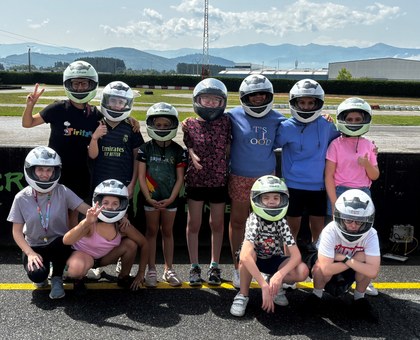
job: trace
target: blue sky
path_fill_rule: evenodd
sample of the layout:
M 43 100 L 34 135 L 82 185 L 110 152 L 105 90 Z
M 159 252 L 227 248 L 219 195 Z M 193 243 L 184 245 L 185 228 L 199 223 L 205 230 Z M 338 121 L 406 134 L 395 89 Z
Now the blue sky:
M 266 0 L 262 1 L 238 0 L 209 0 L 209 26 L 210 48 L 263 43 L 274 45 L 286 43 L 301 45 L 312 43 L 327 45 L 367 47 L 379 42 L 399 47 L 420 48 L 418 17 L 420 12 L 420 0 L 401 0 L 397 1 L 385 0 L 372 1 L 354 0 L 350 1 L 336 0 Z M 21 0 L 8 2 L 2 8 L 2 18 L 0 24 L 0 44 L 34 42 L 44 44 L 77 48 L 89 51 L 113 47 L 131 47 L 141 50 L 171 50 L 181 48 L 202 48 L 204 0 L 168 0 L 146 1 L 74 0 L 70 1 L 50 0 Z

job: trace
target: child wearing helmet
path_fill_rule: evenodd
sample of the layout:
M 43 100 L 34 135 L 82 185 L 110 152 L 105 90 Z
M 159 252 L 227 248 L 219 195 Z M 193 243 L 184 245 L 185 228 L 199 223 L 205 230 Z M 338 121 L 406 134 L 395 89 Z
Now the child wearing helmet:
M 370 196 L 371 196 L 370 188 L 373 181 L 379 178 L 379 170 L 377 160 L 376 147 L 374 143 L 362 136 L 369 131 L 372 114 L 371 106 L 364 99 L 353 97 L 345 100 L 337 107 L 337 128 L 341 132 L 341 136 L 332 141 L 328 148 L 326 156 L 325 177 L 325 182 L 328 198 L 328 215 L 333 216 L 333 208 L 338 196 L 347 190 L 354 188 L 360 189 Z M 369 295 L 378 295 L 377 289 L 370 283 L 366 292 Z
M 55 150 L 61 156 L 63 164 L 61 178 L 61 182 L 76 193 L 81 198 L 88 201 L 89 193 L 90 176 L 87 161 L 87 149 L 92 135 L 96 129 L 101 116 L 95 106 L 89 105 L 89 101 L 95 97 L 98 85 L 98 75 L 94 67 L 87 62 L 79 60 L 68 65 L 63 74 L 63 86 L 68 99 L 55 101 L 44 108 L 38 113 L 32 115 L 35 105 L 45 89 L 39 89 L 39 84 L 35 84 L 34 91 L 27 96 L 26 106 L 22 116 L 22 127 L 29 128 L 45 123 L 50 124 L 51 130 L 48 146 Z M 69 213 L 69 225 L 73 226 L 78 223 L 78 211 Z
M 52 148 L 41 146 L 31 150 L 25 158 L 24 173 L 28 186 L 16 194 L 7 220 L 13 223 L 13 238 L 23 253 L 22 257 L 24 268 L 29 278 L 38 287 L 46 287 L 48 283 L 48 277 L 50 270 L 50 262 L 53 266 L 51 281 L 51 291 L 49 295 L 50 299 L 59 299 L 65 296 L 62 277 L 66 261 L 72 250 L 62 242 L 63 236 L 68 230 L 67 219 L 67 213 L 68 209 L 85 214 L 89 207 L 86 203 L 68 188 L 58 182 L 61 176 L 62 165 L 60 157 Z
M 182 283 L 173 267 L 173 257 L 174 250 L 173 229 L 178 203 L 178 197 L 184 181 L 184 171 L 186 164 L 186 155 L 184 149 L 177 143 L 171 140 L 176 136 L 179 124 L 177 109 L 168 103 L 161 102 L 153 105 L 148 109 L 146 116 L 146 124 L 147 132 L 151 140 L 140 146 L 137 157 L 138 163 L 138 177 L 141 191 L 145 199 L 144 206 L 146 221 L 146 238 L 149 244 L 148 267 L 145 281 L 145 285 L 152 288 L 157 286 L 156 255 L 156 245 L 158 233 L 161 229 L 165 268 L 161 279 L 173 286 L 180 286 Z
M 291 233 L 287 222 L 284 218 L 288 209 L 289 195 L 285 183 L 280 179 L 272 175 L 267 175 L 257 179 L 251 189 L 250 199 L 253 212 L 249 215 L 246 224 L 245 238 L 241 248 L 239 257 L 240 261 L 239 269 L 240 275 L 240 290 L 234 299 L 230 312 L 233 316 L 243 316 L 249 301 L 249 288 L 252 277 L 256 279 L 261 288 L 263 302 L 261 307 L 267 312 L 274 312 L 274 304 L 284 306 L 289 304 L 282 287 L 282 283 L 293 283 L 297 281 L 304 281 L 308 275 L 308 267 L 302 262 L 300 252 Z M 290 256 L 285 256 L 283 250 L 286 246 Z M 268 274 L 271 278 L 266 281 L 262 273 Z
M 319 312 L 322 302 L 323 291 L 337 297 L 346 294 L 355 281 L 357 286 L 354 291 L 354 297 L 352 315 L 369 321 L 376 322 L 377 318 L 365 296 L 366 290 L 371 280 L 377 277 L 380 267 L 380 250 L 377 232 L 373 227 L 375 212 L 375 208 L 371 198 L 364 191 L 357 189 L 350 189 L 341 194 L 335 201 L 334 220 L 323 229 L 318 242 L 318 252 L 312 255 L 308 260 L 314 285 L 313 293 L 307 298 L 307 303 L 311 312 Z
M 123 226 L 121 222 L 127 211 L 129 203 L 128 189 L 121 181 L 110 179 L 102 182 L 95 188 L 93 196 L 92 207 L 87 211 L 86 216 L 79 224 L 67 232 L 63 238 L 63 244 L 71 245 L 74 251 L 67 261 L 68 276 L 75 280 L 74 289 L 82 294 L 86 289 L 83 280 L 90 268 L 115 264 L 120 257 L 122 261 L 121 271 L 118 276 L 117 285 L 126 289 L 136 290 L 143 285 L 144 275 L 148 254 L 148 245 L 144 236 L 131 224 Z M 137 276 L 133 277 L 129 275 L 136 256 L 138 247 L 140 250 L 140 259 Z
M 138 149 L 144 142 L 142 135 L 139 131 L 134 131 L 130 122 L 128 119 L 132 110 L 134 99 L 134 94 L 131 88 L 123 82 L 119 81 L 115 81 L 108 84 L 102 92 L 100 109 L 103 117 L 99 125 L 93 134 L 89 146 L 88 153 L 89 157 L 92 161 L 92 191 L 100 183 L 109 178 L 114 178 L 120 181 L 127 187 L 130 199 L 132 199 L 137 179 L 137 164 L 136 160 Z
M 308 246 L 308 251 L 315 251 L 314 245 L 325 224 L 325 218 L 327 206 L 327 198 L 324 179 L 325 157 L 328 146 L 332 140 L 338 137 L 339 133 L 334 124 L 321 116 L 324 99 L 324 91 L 319 83 L 311 79 L 304 79 L 297 82 L 289 92 L 289 104 L 292 117 L 283 122 L 278 129 L 275 144 L 282 149 L 282 174 L 289 190 L 290 200 L 287 219 L 294 238 L 297 239 L 300 228 L 302 217 L 306 212 L 309 216 L 309 225 L 311 233 L 311 240 Z
M 250 75 L 243 80 L 239 89 L 239 94 L 241 105 L 229 111 L 228 114 L 231 120 L 232 130 L 232 139 L 230 153 L 230 171 L 228 185 L 228 190 L 231 201 L 231 209 L 229 229 L 229 237 L 234 268 L 232 280 L 235 287 L 240 288 L 238 266 L 235 254 L 243 240 L 246 220 L 249 215 L 250 206 L 249 197 L 251 188 L 256 179 L 264 175 L 274 174 L 276 169 L 276 161 L 274 141 L 281 122 L 286 119 L 282 114 L 272 109 L 274 100 L 274 92 L 272 83 L 264 75 Z
M 185 188 L 188 208 L 187 227 L 186 235 L 190 261 L 191 265 L 189 279 L 189 285 L 199 287 L 202 283 L 198 252 L 199 244 L 199 234 L 202 222 L 202 214 L 204 203 L 208 201 L 210 208 L 209 224 L 211 231 L 211 259 L 207 274 L 207 282 L 211 285 L 221 285 L 221 272 L 219 265 L 221 250 L 223 242 L 225 207 L 227 196 L 227 181 L 231 130 L 229 117 L 224 113 L 227 102 L 227 90 L 225 85 L 219 80 L 212 78 L 206 78 L 196 85 L 193 92 L 193 108 L 198 117 L 188 117 L 182 124 L 184 135 L 183 139 L 189 155 L 185 179 Z

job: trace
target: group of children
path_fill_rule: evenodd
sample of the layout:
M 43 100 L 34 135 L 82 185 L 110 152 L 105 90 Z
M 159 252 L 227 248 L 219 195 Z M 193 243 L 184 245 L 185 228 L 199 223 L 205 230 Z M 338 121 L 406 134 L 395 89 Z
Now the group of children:
M 323 117 L 324 91 L 318 83 L 310 79 L 301 80 L 291 88 L 289 101 L 292 117 L 288 119 L 273 109 L 274 91 L 271 82 L 262 75 L 251 75 L 244 79 L 239 90 L 241 105 L 226 113 L 227 89 L 221 81 L 211 78 L 203 79 L 193 90 L 193 107 L 197 117 L 189 117 L 181 124 L 187 153 L 174 141 L 179 123 L 177 109 L 168 103 L 156 103 L 146 113 L 147 132 L 151 140 L 144 143 L 137 121 L 129 117 L 134 100 L 133 90 L 123 82 L 112 82 L 103 89 L 100 111 L 87 103 L 95 96 L 98 83 L 97 73 L 90 64 L 80 61 L 70 64 L 64 73 L 63 83 L 69 99 L 49 105 L 39 113 L 32 115 L 34 105 L 45 90 L 38 91 L 38 84 L 28 98 L 22 121 L 23 127 L 32 127 L 45 122 L 51 124 L 50 147 L 38 147 L 30 152 L 25 163 L 25 175 L 29 186 L 16 195 L 8 220 L 13 222 L 13 235 L 23 254 L 25 269 L 33 282 L 45 286 L 51 260 L 53 264 L 51 299 L 64 297 L 61 272 L 67 264 L 68 276 L 75 279 L 75 287 L 84 288 L 83 279 L 88 270 L 121 261 L 117 284 L 134 290 L 143 285 L 157 287 L 156 254 L 157 234 L 161 230 L 164 261 L 163 280 L 176 287 L 183 283 L 173 267 L 173 228 L 179 194 L 184 183 L 188 207 L 186 237 L 191 266 L 189 280 L 191 286 L 202 285 L 201 269 L 198 258 L 199 238 L 204 202 L 210 205 L 211 259 L 207 273 L 207 283 L 220 286 L 222 280 L 219 264 L 224 232 L 224 213 L 228 196 L 231 202 L 229 236 L 234 266 L 232 284 L 239 289 L 230 311 L 235 317 L 244 315 L 248 299 L 249 284 L 253 276 L 261 286 L 263 301 L 262 308 L 268 312 L 275 310 L 273 304 L 288 305 L 282 284 L 293 284 L 311 275 L 314 280 L 314 293 L 310 297 L 313 304 L 334 277 L 346 273 L 345 286 L 334 290 L 343 294 L 356 279 L 355 301 L 361 301 L 368 286 L 379 270 L 379 244 L 373 227 L 374 209 L 369 190 L 371 184 L 379 175 L 374 144 L 361 136 L 368 131 L 371 120 L 371 106 L 361 98 L 348 98 L 337 109 L 337 129 L 329 117 Z M 146 222 L 145 238 L 128 220 L 134 215 L 128 213 L 137 179 L 144 199 Z M 296 242 L 302 216 L 308 214 L 312 239 L 309 246 L 316 250 L 308 266 L 303 262 Z M 274 150 L 282 147 L 282 179 L 276 177 L 276 158 Z M 129 275 L 138 248 L 142 249 L 138 273 L 134 278 Z M 86 160 L 90 159 L 92 189 L 86 193 Z M 335 219 L 324 228 L 328 201 L 328 213 Z M 79 224 L 74 210 L 87 216 Z M 92 208 L 81 200 L 91 195 Z

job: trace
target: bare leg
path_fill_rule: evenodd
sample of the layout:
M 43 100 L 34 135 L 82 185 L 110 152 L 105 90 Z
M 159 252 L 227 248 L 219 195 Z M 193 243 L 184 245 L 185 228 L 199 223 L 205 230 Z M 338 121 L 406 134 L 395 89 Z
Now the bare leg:
M 212 234 L 211 239 L 211 261 L 219 263 L 220 261 L 220 256 L 223 242 L 224 226 L 224 219 L 225 203 L 210 203 L 210 218 L 209 223 L 211 230 Z
M 237 264 L 235 253 L 240 247 L 244 238 L 246 220 L 249 215 L 250 203 L 232 200 L 231 205 L 231 211 L 229 229 L 229 237 L 233 262 L 236 268 L 238 268 L 238 262 Z

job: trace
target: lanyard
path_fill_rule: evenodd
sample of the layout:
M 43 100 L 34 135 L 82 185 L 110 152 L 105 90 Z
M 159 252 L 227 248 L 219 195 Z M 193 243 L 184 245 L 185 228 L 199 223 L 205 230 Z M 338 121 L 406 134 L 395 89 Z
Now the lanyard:
M 51 193 L 48 193 L 47 200 L 47 204 L 45 214 L 45 218 L 44 216 L 39 205 L 37 195 L 38 195 L 36 191 L 34 189 L 34 198 L 37 205 L 37 211 L 39 215 L 40 221 L 41 224 L 45 232 L 46 235 L 48 231 L 49 220 L 50 216 L 50 212 L 51 200 L 50 202 L 51 197 Z M 48 239 L 44 238 L 45 241 Z

